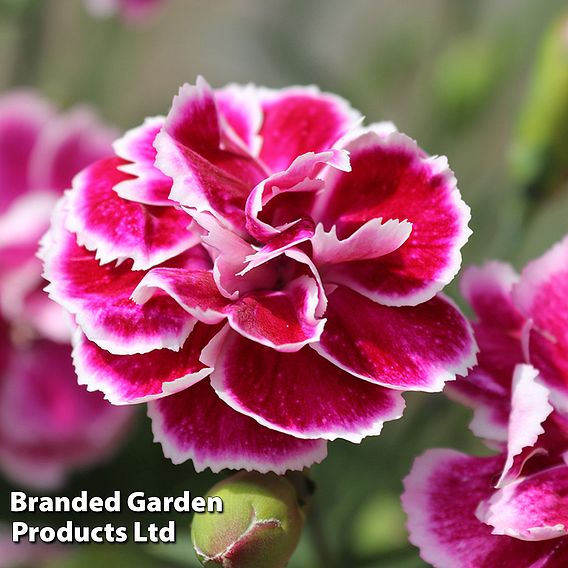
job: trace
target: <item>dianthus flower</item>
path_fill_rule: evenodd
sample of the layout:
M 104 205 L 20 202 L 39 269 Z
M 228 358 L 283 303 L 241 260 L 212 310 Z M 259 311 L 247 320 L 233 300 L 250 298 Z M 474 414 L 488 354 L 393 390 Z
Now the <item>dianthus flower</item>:
M 112 450 L 126 426 L 131 414 L 128 410 L 113 408 L 98 393 L 93 396 L 78 386 L 71 362 L 71 323 L 68 314 L 48 298 L 43 291 L 42 266 L 36 255 L 39 239 L 48 228 L 53 207 L 65 188 L 70 185 L 72 176 L 91 162 L 109 154 L 114 131 L 102 126 L 86 108 L 77 108 L 60 115 L 46 102 L 31 92 L 19 91 L 0 96 L 0 451 L 0 469 L 19 484 L 42 488 L 53 488 L 61 484 L 71 470 L 100 461 Z
M 568 565 L 568 344 L 568 237 L 541 257 L 528 264 L 519 277 L 509 265 L 496 262 L 468 269 L 464 275 L 462 289 L 478 318 L 473 326 L 480 349 L 479 363 L 466 379 L 448 386 L 449 394 L 475 410 L 471 430 L 500 454 L 489 457 L 474 457 L 449 449 L 430 450 L 417 460 L 405 483 L 403 503 L 408 515 L 411 540 L 420 550 L 423 558 L 437 568 L 562 568 Z
M 428 157 L 415 142 L 386 123 L 362 127 L 360 116 L 344 100 L 313 88 L 268 89 L 233 85 L 214 91 L 200 78 L 195 86 L 182 86 L 167 117 L 150 118 L 115 143 L 115 156 L 85 168 L 59 206 L 42 251 L 50 296 L 73 314 L 81 331 L 75 339 L 74 360 L 80 383 L 103 392 L 113 404 L 148 402 L 155 438 L 175 463 L 191 458 L 198 470 L 230 467 L 280 472 L 309 465 L 325 457 L 326 441 L 341 438 L 354 442 L 379 434 L 385 421 L 401 417 L 404 391 L 437 391 L 474 363 L 476 348 L 468 322 L 448 299 L 438 294 L 460 268 L 460 249 L 469 236 L 469 213 L 444 158 Z

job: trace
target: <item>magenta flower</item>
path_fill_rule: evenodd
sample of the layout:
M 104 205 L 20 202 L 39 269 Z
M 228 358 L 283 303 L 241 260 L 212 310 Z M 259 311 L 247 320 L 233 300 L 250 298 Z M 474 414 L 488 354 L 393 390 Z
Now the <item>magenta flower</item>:
M 107 18 L 115 16 L 119 16 L 127 25 L 139 25 L 144 24 L 149 21 L 162 4 L 164 0 L 85 0 L 86 7 L 91 15 L 97 18 Z
M 473 457 L 451 450 L 430 450 L 416 460 L 412 471 L 405 481 L 404 507 L 408 514 L 411 540 L 420 550 L 423 558 L 437 568 L 560 568 L 568 565 L 568 372 L 566 354 L 568 350 L 568 237 L 543 256 L 529 264 L 519 277 L 510 266 L 494 262 L 467 271 L 462 282 L 464 294 L 479 317 L 474 326 L 480 348 L 479 363 L 465 381 L 456 382 L 448 388 L 452 396 L 475 410 L 472 431 L 485 439 L 490 447 L 501 451 L 492 457 Z
M 59 116 L 47 102 L 30 92 L 16 92 L 0 97 L 0 178 L 3 182 L 0 197 L 0 469 L 18 483 L 43 488 L 61 485 L 68 471 L 100 460 L 111 450 L 129 419 L 130 413 L 110 406 L 98 394 L 93 396 L 78 386 L 70 358 L 70 320 L 65 312 L 44 294 L 41 263 L 36 257 L 39 238 L 47 230 L 52 209 L 64 189 L 70 185 L 72 176 L 92 161 L 109 154 L 113 132 L 99 124 L 89 110 L 78 108 Z
M 460 249 L 469 236 L 467 206 L 463 203 L 445 159 L 428 157 L 414 142 L 387 123 L 361 128 L 359 115 L 340 98 L 311 88 L 292 88 L 279 91 L 232 85 L 214 92 L 201 78 L 196 87 L 184 85 L 166 118 L 151 118 L 115 143 L 116 156 L 90 166 L 76 178 L 72 190 L 60 204 L 42 253 L 51 296 L 73 314 L 81 330 L 75 339 L 74 359 L 80 382 L 118 405 L 148 401 L 155 438 L 175 464 L 191 458 L 197 469 L 241 468 L 280 472 L 303 467 L 324 459 L 327 440 L 341 438 L 355 442 L 380 432 L 384 422 L 402 416 L 404 390 L 437 391 L 474 363 L 476 347 L 467 321 L 449 300 L 437 293 L 452 279 L 460 266 Z

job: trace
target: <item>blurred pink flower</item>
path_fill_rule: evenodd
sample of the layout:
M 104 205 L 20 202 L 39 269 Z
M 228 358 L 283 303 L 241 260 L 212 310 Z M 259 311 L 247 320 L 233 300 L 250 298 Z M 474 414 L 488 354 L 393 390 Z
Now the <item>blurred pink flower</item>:
M 106 18 L 115 16 L 119 16 L 126 24 L 133 25 L 139 25 L 148 22 L 159 8 L 165 0 L 85 0 L 88 11 L 95 17 L 100 18 Z
M 115 143 L 116 156 L 92 165 L 75 178 L 73 189 L 59 205 L 42 253 L 51 296 L 73 314 L 81 330 L 75 338 L 74 359 L 80 382 L 103 392 L 114 405 L 149 401 L 155 439 L 162 443 L 165 454 L 177 463 L 191 458 L 198 470 L 208 467 L 216 471 L 226 467 L 282 472 L 310 465 L 326 456 L 326 441 L 341 438 L 354 442 L 380 433 L 384 422 L 402 416 L 404 390 L 436 391 L 474 364 L 476 347 L 467 321 L 449 300 L 438 294 L 460 268 L 460 250 L 469 235 L 469 214 L 445 159 L 428 157 L 415 142 L 386 123 L 362 128 L 360 115 L 340 98 L 309 87 L 275 90 L 233 85 L 214 91 L 200 78 L 196 86 L 182 86 L 167 117 L 151 118 Z
M 16 482 L 37 487 L 53 487 L 62 483 L 68 470 L 100 460 L 110 450 L 129 419 L 129 413 L 111 407 L 97 394 L 91 394 L 77 385 L 71 361 L 70 334 L 72 323 L 65 312 L 48 298 L 43 289 L 45 282 L 41 276 L 41 263 L 36 257 L 39 238 L 48 229 L 52 207 L 65 189 L 70 186 L 73 175 L 92 161 L 108 155 L 114 131 L 102 126 L 88 109 L 77 108 L 60 115 L 45 101 L 31 92 L 17 91 L 0 97 L 0 360 L 0 468 Z
M 38 568 L 46 566 L 55 566 L 55 561 L 62 561 L 69 553 L 69 548 L 64 546 L 55 544 L 31 543 L 27 540 L 16 544 L 12 540 L 10 526 L 0 525 L 0 568 Z
M 473 457 L 451 450 L 430 450 L 416 460 L 412 472 L 405 481 L 404 505 L 409 517 L 411 541 L 420 548 L 422 557 L 437 568 L 521 568 L 525 567 L 560 568 L 568 565 L 568 319 L 568 236 L 543 256 L 529 264 L 519 277 L 509 265 L 495 262 L 467 270 L 462 281 L 462 290 L 478 316 L 474 328 L 480 349 L 479 363 L 465 380 L 448 386 L 449 395 L 474 409 L 473 432 L 485 439 L 490 448 L 501 450 L 496 457 Z

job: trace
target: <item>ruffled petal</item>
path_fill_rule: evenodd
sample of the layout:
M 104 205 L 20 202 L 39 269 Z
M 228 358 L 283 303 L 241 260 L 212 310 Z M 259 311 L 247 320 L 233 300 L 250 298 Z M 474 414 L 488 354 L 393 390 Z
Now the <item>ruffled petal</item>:
M 263 114 L 255 87 L 251 84 L 244 86 L 236 84 L 231 84 L 215 91 L 215 97 L 220 117 L 224 124 L 223 130 L 230 132 L 232 140 L 237 144 L 242 144 L 248 153 L 257 157 L 262 141 L 259 133 L 263 118 Z
M 553 391 L 553 400 L 560 410 L 568 414 L 568 350 L 568 236 L 540 258 L 528 264 L 521 274 L 521 279 L 513 290 L 513 297 L 515 302 L 526 316 L 532 319 L 533 324 L 530 335 L 530 362 L 539 369 L 542 378 Z
M 568 535 L 568 466 L 562 465 L 557 467 L 551 468 L 509 484 L 496 492 L 485 502 L 481 506 L 478 512 L 486 523 L 494 527 L 493 534 L 510 536 L 527 541 L 545 541 Z
M 211 384 L 219 396 L 234 409 L 253 418 L 262 425 L 301 438 L 322 438 L 330 440 L 341 438 L 357 443 L 366 436 L 379 434 L 384 422 L 400 418 L 404 407 L 404 400 L 399 392 L 381 387 L 351 376 L 318 355 L 313 349 L 305 348 L 294 353 L 282 353 L 243 338 L 235 332 L 225 329 L 211 343 L 202 354 L 202 361 L 215 368 L 211 376 Z
M 154 166 L 157 152 L 153 144 L 165 121 L 164 117 L 159 117 L 146 118 L 143 125 L 130 130 L 121 138 L 114 142 L 113 146 L 117 156 L 128 162 L 118 166 L 119 170 L 129 174 L 125 179 L 117 184 L 114 189 L 121 198 L 149 205 L 173 205 L 169 197 L 173 181 Z
M 130 355 L 114 355 L 98 347 L 95 343 L 90 342 L 79 330 L 74 340 L 73 359 L 79 383 L 86 386 L 89 391 L 97 390 L 103 392 L 108 401 L 116 405 L 141 403 L 177 393 L 192 385 L 210 374 L 212 370 L 198 360 L 202 350 L 216 333 L 216 327 L 198 324 L 178 352 L 156 350 L 146 354 Z
M 315 153 L 311 152 L 298 156 L 289 166 L 286 170 L 273 174 L 265 179 L 252 190 L 246 202 L 246 226 L 250 235 L 263 242 L 283 231 L 301 219 L 308 217 L 315 197 L 315 193 L 324 187 L 324 183 L 321 178 L 326 166 L 346 171 L 350 170 L 348 154 L 344 151 L 335 149 Z
M 476 512 L 479 503 L 490 495 L 495 475 L 502 463 L 501 458 L 485 458 L 471 457 L 452 450 L 430 450 L 415 461 L 411 472 L 404 482 L 405 490 L 401 500 L 408 517 L 408 526 L 411 542 L 419 548 L 421 557 L 435 568 L 561 568 L 568 557 L 568 547 L 566 542 L 556 541 L 538 543 L 528 543 L 506 536 L 491 535 L 491 528 L 477 519 Z
M 256 160 L 234 148 L 226 149 L 222 148 L 223 137 L 214 92 L 204 80 L 199 78 L 196 86 L 184 85 L 174 100 L 162 131 L 156 138 L 155 145 L 157 152 L 156 166 L 166 175 L 174 179 L 170 198 L 184 206 L 201 212 L 206 211 L 232 226 L 236 230 L 241 230 L 244 225 L 244 208 L 247 196 L 255 185 L 267 175 Z
M 15 198 L 22 195 L 31 187 L 29 177 L 29 158 L 41 131 L 54 115 L 52 107 L 31 92 L 22 91 L 4 95 L 0 100 L 0 178 L 2 182 L 2 189 L 0 193 L 0 214 L 4 213 L 12 204 Z
M 160 297 L 160 293 L 165 293 L 178 303 L 187 312 L 200 321 L 209 324 L 214 324 L 222 321 L 225 317 L 229 307 L 229 301 L 219 293 L 211 271 L 191 271 L 181 268 L 156 268 L 147 273 L 133 292 L 131 297 L 138 305 L 143 305 L 154 297 Z
M 332 281 L 339 280 L 342 272 L 348 272 L 350 265 L 344 265 L 348 262 L 374 259 L 397 250 L 409 237 L 413 226 L 407 222 L 401 222 L 392 219 L 384 223 L 379 217 L 367 222 L 351 235 L 344 239 L 339 239 L 335 226 L 331 227 L 330 231 L 326 231 L 322 224 L 318 224 L 312 239 L 313 258 L 315 263 L 320 267 L 324 265 L 334 265 L 325 271 L 326 276 Z
M 365 133 L 348 142 L 345 147 L 350 153 L 352 171 L 347 174 L 329 169 L 326 178 L 326 189 L 319 196 L 314 208 L 313 218 L 328 231 L 335 225 L 339 239 L 345 239 L 370 220 L 380 218 L 384 220 L 395 219 L 412 223 L 412 231 L 406 242 L 395 251 L 376 260 L 353 262 L 341 282 L 374 300 L 387 305 L 416 305 L 431 298 L 453 279 L 461 264 L 461 249 L 471 233 L 467 226 L 470 216 L 469 209 L 462 200 L 452 173 L 445 158 L 437 157 L 427 158 L 413 140 L 398 132 L 387 134 L 368 129 Z
M 477 348 L 468 321 L 448 299 L 439 296 L 418 306 L 397 308 L 378 304 L 340 285 L 330 296 L 326 313 L 327 323 L 319 343 L 311 345 L 318 353 L 350 374 L 384 386 L 403 390 L 440 391 L 446 382 L 466 373 L 475 364 Z
M 548 400 L 549 396 L 549 390 L 537 381 L 539 371 L 528 365 L 518 365 L 516 369 L 512 380 L 513 384 L 511 402 L 511 411 L 508 428 L 507 456 L 503 471 L 495 487 L 502 487 L 519 475 L 523 465 L 536 443 L 540 435 L 544 433 L 543 424 L 553 409 Z M 522 451 L 529 450 L 528 454 Z
M 300 470 L 324 459 L 327 453 L 325 440 L 303 440 L 263 427 L 251 418 L 235 411 L 218 398 L 207 379 L 177 394 L 152 402 L 148 406 L 148 413 L 151 418 L 155 441 L 161 444 L 165 455 L 177 465 L 191 458 L 197 472 L 209 467 L 214 473 L 226 468 L 252 470 L 263 472 L 273 471 L 282 475 L 288 470 Z
M 118 355 L 143 353 L 162 348 L 178 350 L 188 336 L 196 321 L 171 298 L 164 294 L 157 295 L 143 305 L 138 305 L 129 298 L 145 273 L 132 271 L 129 260 L 118 266 L 109 264 L 100 266 L 94 254 L 77 245 L 75 235 L 64 229 L 66 211 L 64 200 L 56 209 L 51 230 L 43 240 L 40 255 L 44 262 L 44 276 L 50 283 L 46 289 L 52 298 L 74 315 L 78 324 L 88 338 L 102 348 Z
M 292 281 L 281 291 L 269 292 L 256 292 L 245 295 L 228 308 L 228 320 L 231 327 L 246 338 L 282 352 L 296 352 L 306 345 L 318 341 L 324 329 L 325 320 L 316 318 L 316 313 L 319 302 L 319 287 L 316 281 L 308 276 L 302 276 Z
M 125 162 L 117 158 L 111 158 L 94 163 L 75 177 L 73 191 L 69 192 L 68 197 L 70 210 L 67 219 L 67 228 L 77 234 L 78 243 L 90 250 L 96 252 L 96 258 L 103 264 L 118 260 L 130 259 L 134 260 L 132 270 L 145 270 L 176 256 L 199 242 L 199 237 L 188 230 L 191 219 L 185 212 L 171 207 L 150 206 L 123 199 L 118 196 L 112 188 L 130 176 L 117 169 Z
M 315 87 L 292 87 L 279 90 L 259 89 L 259 96 L 264 117 L 260 134 L 263 142 L 260 154 L 261 160 L 274 172 L 285 170 L 299 156 L 308 152 L 320 152 L 331 148 L 337 141 L 360 121 L 361 117 L 344 99 L 335 95 L 321 92 Z
M 523 326 L 525 319 L 513 302 L 511 294 L 514 285 L 520 278 L 511 265 L 496 261 L 490 261 L 479 267 L 475 266 L 469 267 L 464 270 L 460 282 L 460 289 L 462 294 L 474 310 L 480 322 L 488 326 L 493 326 L 502 330 L 519 330 Z

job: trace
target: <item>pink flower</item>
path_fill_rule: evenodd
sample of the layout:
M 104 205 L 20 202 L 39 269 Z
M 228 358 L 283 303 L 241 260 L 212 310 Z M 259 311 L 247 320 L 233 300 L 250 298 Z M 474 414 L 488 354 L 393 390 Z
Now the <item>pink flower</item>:
M 73 175 L 92 161 L 109 154 L 113 131 L 101 126 L 88 109 L 76 108 L 65 114 L 57 114 L 49 104 L 31 92 L 15 92 L 0 97 L 0 178 L 3 182 L 0 197 L 0 469 L 18 483 L 43 488 L 52 488 L 61 484 L 70 470 L 98 461 L 109 452 L 124 429 L 130 413 L 116 409 L 104 402 L 101 395 L 91 395 L 77 385 L 70 357 L 70 322 L 66 313 L 44 295 L 41 262 L 35 257 L 39 238 L 47 230 L 53 205 L 70 184 Z
M 528 265 L 519 277 L 510 266 L 495 262 L 466 271 L 461 288 L 479 318 L 473 325 L 480 348 L 479 363 L 466 379 L 447 387 L 451 396 L 474 408 L 473 432 L 485 439 L 490 447 L 501 451 L 492 457 L 473 457 L 451 450 L 431 450 L 416 460 L 412 471 L 405 481 L 404 506 L 408 514 L 411 539 L 426 561 L 439 568 L 530 568 L 560 568 L 568 565 L 568 371 L 566 355 L 568 347 L 568 237 L 542 256 Z
M 81 384 L 103 392 L 114 405 L 148 401 L 155 438 L 175 464 L 191 458 L 197 470 L 229 467 L 281 472 L 301 468 L 325 458 L 327 441 L 342 438 L 355 442 L 380 432 L 385 421 L 401 417 L 404 391 L 437 391 L 474 363 L 476 347 L 466 320 L 440 291 L 454 276 L 460 265 L 460 247 L 467 241 L 469 213 L 444 158 L 429 158 L 414 142 L 387 123 L 361 128 L 359 114 L 338 97 L 310 88 L 291 88 L 278 91 L 233 85 L 214 91 L 200 78 L 196 86 L 182 86 L 167 117 L 151 118 L 115 143 L 116 156 L 88 167 L 75 180 L 74 187 L 59 206 L 42 253 L 51 296 L 73 314 L 82 332 L 75 339 L 74 360 Z
M 164 0 L 85 0 L 86 6 L 91 15 L 97 18 L 106 18 L 118 15 L 127 25 L 139 25 L 144 24 L 149 21 L 162 4 Z

